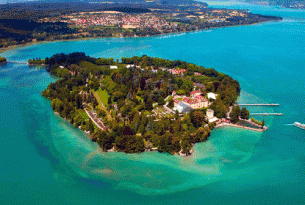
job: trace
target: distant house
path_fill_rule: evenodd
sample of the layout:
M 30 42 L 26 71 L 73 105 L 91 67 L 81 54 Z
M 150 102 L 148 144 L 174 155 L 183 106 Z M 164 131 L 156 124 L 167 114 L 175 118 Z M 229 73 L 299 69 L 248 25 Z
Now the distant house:
M 184 72 L 186 72 L 186 69 L 174 70 L 176 69 L 171 69 L 169 70 L 172 74 L 177 75 L 183 75 Z
M 132 64 L 131 64 L 129 65 L 127 65 L 126 68 L 131 68 L 136 66 Z
M 204 85 L 200 83 L 194 83 L 194 85 L 193 89 L 196 90 L 197 87 L 201 90 L 205 88 L 205 85 Z
M 118 69 L 118 66 L 110 66 L 110 69 Z
M 214 110 L 210 109 L 207 109 L 206 114 L 206 115 L 208 119 L 212 119 L 214 116 Z
M 214 110 L 210 109 L 207 109 L 206 113 L 209 124 L 210 123 L 217 121 L 219 119 L 215 116 L 214 115 Z

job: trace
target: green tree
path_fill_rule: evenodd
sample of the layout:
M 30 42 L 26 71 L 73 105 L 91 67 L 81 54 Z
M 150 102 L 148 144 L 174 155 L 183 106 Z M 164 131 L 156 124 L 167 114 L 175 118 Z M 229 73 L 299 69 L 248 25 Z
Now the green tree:
M 110 105 L 112 103 L 111 96 L 109 96 L 108 99 L 108 105 Z
M 144 120 L 141 120 L 141 122 L 138 132 L 142 134 L 144 134 L 145 130 L 145 124 Z
M 104 131 L 99 130 L 97 134 L 98 137 L 96 141 L 97 141 L 98 145 L 99 144 L 103 151 L 106 151 L 112 148 L 113 146 L 114 141 L 115 143 L 115 134 L 112 132 L 108 134 L 107 133 L 107 132 L 103 130 Z
M 250 114 L 248 110 L 244 107 L 241 109 L 240 117 L 241 115 L 241 119 L 249 119 Z
M 153 101 L 150 97 L 145 104 L 145 109 L 148 110 L 152 110 L 153 109 L 152 104 L 153 106 Z
M 76 95 L 76 100 L 75 98 L 76 102 L 76 108 L 78 109 L 82 108 L 82 97 L 80 95 Z
M 163 96 L 162 98 L 161 96 L 158 100 L 158 105 L 160 106 L 165 104 Z
M 181 143 L 181 149 L 182 153 L 186 153 L 184 154 L 189 155 L 190 153 L 190 149 L 191 151 L 192 145 L 190 140 L 190 136 L 184 136 Z
M 200 127 L 202 123 L 203 122 L 205 117 L 202 111 L 198 110 L 194 111 L 191 111 L 190 113 L 190 117 L 192 122 L 195 128 L 196 127 Z
M 120 100 L 120 99 L 124 99 L 124 94 L 121 92 L 114 92 L 112 97 L 114 102 L 116 102 Z
M 239 121 L 239 117 L 241 112 L 239 106 L 234 106 L 230 114 L 230 121 L 233 123 L 237 123 Z
M 89 128 L 90 134 L 93 134 L 94 132 L 94 127 L 93 123 L 91 119 L 89 119 Z
M 172 97 L 171 97 L 168 102 L 168 107 L 172 109 L 174 106 L 174 101 Z
M 175 112 L 175 119 L 178 120 L 179 118 L 179 111 L 177 109 Z

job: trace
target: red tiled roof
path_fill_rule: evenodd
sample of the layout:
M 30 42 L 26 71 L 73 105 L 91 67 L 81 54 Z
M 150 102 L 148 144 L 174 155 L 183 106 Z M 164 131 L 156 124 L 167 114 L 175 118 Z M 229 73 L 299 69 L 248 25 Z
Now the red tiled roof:
M 195 104 L 199 102 L 198 100 L 194 99 L 195 100 L 191 99 L 190 99 L 186 97 L 184 97 L 182 101 L 183 101 L 189 104 Z
M 185 69 L 176 70 L 174 69 L 169 69 L 171 70 L 168 70 L 174 74 L 180 74 L 185 72 L 187 70 Z
M 200 95 L 198 95 L 195 97 L 193 98 L 201 101 L 207 101 L 207 99 Z
M 200 91 L 194 90 L 196 91 L 192 91 L 191 90 L 190 95 L 198 94 L 196 93 L 202 94 L 202 92 Z
M 187 103 L 188 104 L 197 104 L 198 103 L 207 101 L 207 99 L 206 99 L 202 96 L 198 95 L 200 96 L 197 96 L 193 99 L 192 99 L 185 97 L 183 98 L 182 101 Z

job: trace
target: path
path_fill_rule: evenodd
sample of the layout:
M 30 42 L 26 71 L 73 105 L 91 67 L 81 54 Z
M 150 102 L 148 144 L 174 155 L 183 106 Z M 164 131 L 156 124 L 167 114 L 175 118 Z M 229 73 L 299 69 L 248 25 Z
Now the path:
M 91 111 L 86 111 L 88 110 L 84 109 L 86 113 L 89 117 L 95 124 L 98 128 L 103 130 L 104 128 L 105 130 L 105 127 L 101 119 L 97 118 L 96 114 Z

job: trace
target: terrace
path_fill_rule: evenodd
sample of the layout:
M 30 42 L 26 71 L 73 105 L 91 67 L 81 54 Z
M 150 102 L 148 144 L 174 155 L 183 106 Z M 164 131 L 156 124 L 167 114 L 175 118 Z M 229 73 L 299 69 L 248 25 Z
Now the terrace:
M 153 111 L 156 115 L 158 118 L 169 118 L 174 116 L 175 112 L 167 107 L 165 106 L 160 106 L 156 108 Z

